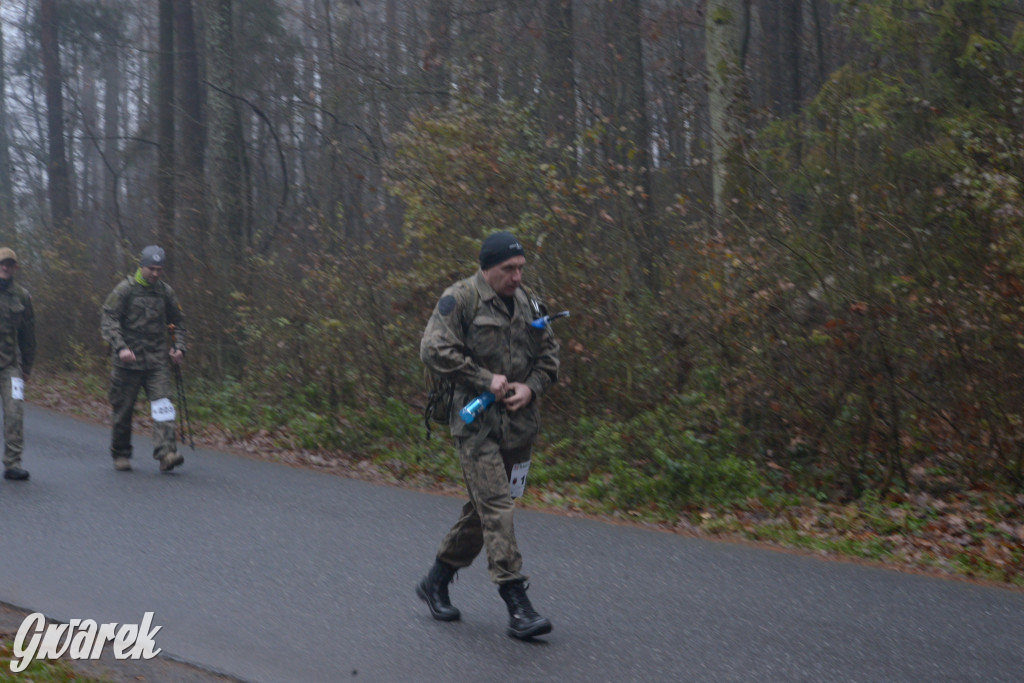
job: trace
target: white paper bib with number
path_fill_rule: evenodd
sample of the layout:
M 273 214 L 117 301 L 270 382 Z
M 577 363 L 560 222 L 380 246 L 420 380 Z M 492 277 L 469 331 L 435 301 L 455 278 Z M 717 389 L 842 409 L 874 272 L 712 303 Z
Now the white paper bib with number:
M 151 403 L 151 414 L 154 421 L 159 422 L 165 422 L 174 421 L 176 417 L 175 409 L 169 398 L 161 398 Z
M 23 378 L 11 377 L 11 395 L 13 400 L 24 400 L 24 382 Z
M 527 475 L 530 465 L 530 461 L 516 464 L 512 466 L 510 480 L 510 493 L 512 499 L 517 498 L 523 495 L 525 488 Z

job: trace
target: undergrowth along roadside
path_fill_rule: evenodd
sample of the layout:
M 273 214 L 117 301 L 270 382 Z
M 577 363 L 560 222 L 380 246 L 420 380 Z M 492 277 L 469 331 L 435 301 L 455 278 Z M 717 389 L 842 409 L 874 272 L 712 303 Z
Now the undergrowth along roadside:
M 942 494 L 869 491 L 857 500 L 838 502 L 822 499 L 820 491 L 800 491 L 759 471 L 757 464 L 732 457 L 730 425 L 720 425 L 713 436 L 666 418 L 673 405 L 655 413 L 627 423 L 587 420 L 557 440 L 539 443 L 523 505 L 571 514 L 589 515 L 661 528 L 697 536 L 745 540 L 830 556 L 868 560 L 899 568 L 977 579 L 1024 588 L 1024 496 L 988 491 L 953 490 Z M 246 452 L 250 456 L 324 470 L 345 476 L 415 488 L 461 492 L 461 472 L 442 427 L 428 442 L 420 413 L 397 399 L 344 416 L 327 416 L 303 406 L 264 405 L 235 382 L 215 385 L 196 382 L 189 400 L 196 440 L 206 446 Z M 110 419 L 103 380 L 92 376 L 36 373 L 30 387 L 29 400 L 59 411 L 102 422 Z M 148 429 L 148 417 L 140 406 L 135 429 Z

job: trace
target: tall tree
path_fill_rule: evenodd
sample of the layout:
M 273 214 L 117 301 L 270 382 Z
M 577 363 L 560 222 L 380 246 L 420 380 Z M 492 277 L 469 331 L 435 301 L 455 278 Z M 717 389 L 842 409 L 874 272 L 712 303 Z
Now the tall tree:
M 718 221 L 723 217 L 725 208 L 725 190 L 728 178 L 727 157 L 735 139 L 741 130 L 739 109 L 741 100 L 742 84 L 743 43 L 749 19 L 749 9 L 748 0 L 707 0 L 705 12 L 705 31 L 708 89 L 708 102 L 711 131 L 713 199 L 714 214 Z
M 0 23 L 0 232 L 6 241 L 11 241 L 14 236 L 13 226 L 15 221 L 14 194 L 11 172 L 10 142 L 8 130 L 7 102 L 6 93 L 6 68 L 5 49 L 2 23 Z
M 452 0 L 429 0 L 426 29 L 427 35 L 422 62 L 426 86 L 432 102 L 442 106 L 447 103 L 451 73 L 451 54 L 452 38 L 451 34 L 452 14 Z
M 654 227 L 650 154 L 651 136 L 648 118 L 643 43 L 643 13 L 641 0 L 626 0 L 622 2 L 609 4 L 607 21 L 613 78 L 612 101 L 613 121 L 609 129 L 612 158 L 615 162 L 618 183 L 623 197 L 628 198 L 628 209 L 623 216 L 623 222 L 630 228 L 640 261 L 640 269 L 650 285 L 656 285 L 658 278 L 655 263 L 655 255 L 661 248 Z
M 70 224 L 72 208 L 69 171 L 65 148 L 62 79 L 60 61 L 59 34 L 59 14 L 56 0 L 40 0 L 40 40 L 44 73 L 47 116 L 49 198 L 52 222 L 57 228 L 64 228 Z
M 103 108 L 103 192 L 101 200 L 105 221 L 113 228 L 117 243 L 123 242 L 124 238 L 121 222 L 119 195 L 121 178 L 120 143 L 122 79 L 119 47 L 121 40 L 121 22 L 108 21 L 105 27 L 104 42 L 101 50 L 102 74 L 104 85 Z M 110 17 L 114 16 L 114 9 L 108 7 Z M 105 5 L 111 5 L 110 0 L 106 0 Z
M 794 117 L 799 125 L 798 115 L 801 109 L 803 96 L 802 91 L 802 72 L 803 0 L 787 0 L 783 5 L 784 16 L 783 29 L 785 34 L 782 71 L 786 74 L 783 104 L 783 111 L 786 116 Z M 793 163 L 799 165 L 802 154 L 799 134 L 793 148 Z
M 245 211 L 245 193 L 244 154 L 241 118 L 237 100 L 236 61 L 232 0 L 211 0 L 204 5 L 207 34 L 208 105 L 209 183 L 214 246 L 218 245 L 226 267 L 237 264 L 248 240 Z
M 651 152 L 651 131 L 648 114 L 644 57 L 643 6 L 641 0 L 626 0 L 622 18 L 623 35 L 624 39 L 622 48 L 624 81 L 626 85 L 620 119 L 625 125 L 635 145 L 633 163 L 635 170 L 634 198 L 639 216 L 640 227 L 639 232 L 643 262 L 642 266 L 651 284 L 656 284 L 658 277 L 653 256 L 661 250 L 662 240 L 655 234 Z
M 782 13 L 781 31 L 784 35 L 782 47 L 782 69 L 785 74 L 782 107 L 783 114 L 789 117 L 798 113 L 802 102 L 802 70 L 803 0 L 786 0 L 779 5 Z
M 210 0 L 202 4 L 206 33 L 207 105 L 207 127 L 209 227 L 203 247 L 208 256 L 207 267 L 211 268 L 209 286 L 212 291 L 223 293 L 245 288 L 242 268 L 250 239 L 246 200 L 248 189 L 237 74 L 238 62 L 233 14 L 234 4 L 232 0 Z M 232 315 L 225 299 L 221 296 L 206 296 L 206 325 L 216 349 L 213 359 L 220 372 L 238 372 L 241 361 L 235 338 L 231 333 Z
M 178 116 L 176 127 L 181 148 L 177 158 L 180 164 L 180 177 L 176 205 L 179 209 L 179 232 L 186 236 L 186 243 L 201 263 L 204 259 L 203 237 L 206 231 L 206 199 L 204 175 L 204 155 L 205 131 L 202 120 L 202 87 L 200 78 L 199 59 L 194 11 L 191 0 L 174 0 L 176 103 L 175 110 Z
M 175 206 L 175 160 L 174 61 L 174 0 L 159 0 L 158 10 L 158 33 L 159 37 L 156 94 L 156 110 L 158 135 L 157 164 L 157 241 L 173 250 L 175 234 L 174 228 Z
M 573 0 L 544 0 L 544 35 L 543 67 L 541 71 L 542 87 L 541 107 L 545 134 L 550 144 L 556 147 L 561 147 L 575 139 L 576 131 L 575 98 L 576 92 L 573 21 Z
M 324 74 L 324 82 L 328 92 L 324 99 L 326 107 L 332 114 L 329 130 L 331 151 L 330 166 L 334 186 L 331 192 L 333 213 L 339 213 L 344 237 L 354 241 L 360 240 L 365 234 L 364 215 L 361 194 L 365 174 L 358 162 L 362 138 L 360 89 L 355 72 L 345 64 L 351 64 L 362 50 L 358 44 L 358 17 L 361 12 L 357 0 L 343 0 L 337 7 L 336 20 L 327 12 L 327 23 L 335 27 L 338 40 L 330 63 Z

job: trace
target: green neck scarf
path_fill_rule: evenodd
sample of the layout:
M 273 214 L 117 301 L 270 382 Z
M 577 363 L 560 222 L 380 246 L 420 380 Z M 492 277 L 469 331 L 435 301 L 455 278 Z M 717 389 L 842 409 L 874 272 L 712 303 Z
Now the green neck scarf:
M 141 267 L 136 270 L 134 278 L 137 283 L 145 287 L 151 287 L 152 285 L 147 281 L 145 279 L 142 274 Z

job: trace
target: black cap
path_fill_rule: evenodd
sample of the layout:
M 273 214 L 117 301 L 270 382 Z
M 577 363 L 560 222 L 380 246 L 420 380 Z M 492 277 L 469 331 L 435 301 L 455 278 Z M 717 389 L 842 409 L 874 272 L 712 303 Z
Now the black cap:
M 516 256 L 525 256 L 525 250 L 517 238 L 510 233 L 505 231 L 495 233 L 486 238 L 482 245 L 479 258 L 481 270 L 486 270 Z

